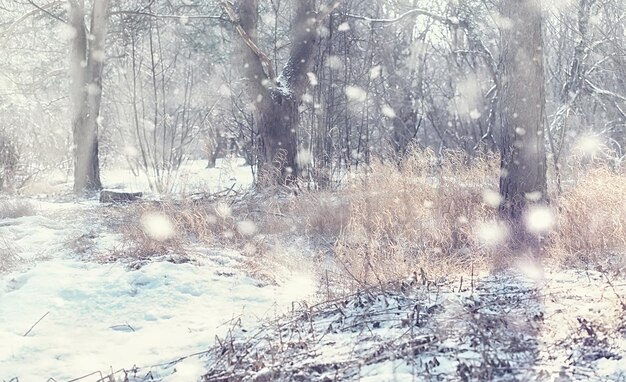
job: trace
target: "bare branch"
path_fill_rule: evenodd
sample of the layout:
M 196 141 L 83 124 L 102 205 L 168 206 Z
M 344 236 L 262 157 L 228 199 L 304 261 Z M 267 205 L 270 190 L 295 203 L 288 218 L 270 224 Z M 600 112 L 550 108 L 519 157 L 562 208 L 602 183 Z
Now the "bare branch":
M 458 24 L 451 19 L 444 16 L 438 15 L 429 11 L 422 9 L 417 9 L 417 8 L 408 11 L 394 18 L 390 18 L 386 19 L 382 18 L 371 18 L 366 16 L 350 14 L 342 14 L 342 16 L 353 19 L 365 21 L 372 23 L 389 24 L 395 23 L 401 21 L 406 18 L 413 15 L 418 16 L 425 16 L 442 23 L 452 25 Z
M 225 19 L 220 15 L 182 15 L 162 14 L 158 14 L 142 11 L 114 11 L 109 13 L 112 15 L 130 15 L 141 16 L 159 19 L 168 19 L 191 20 L 197 19 L 201 20 L 210 19 L 228 22 L 229 20 Z
M 7 30 L 0 35 L 5 36 L 10 35 L 17 26 L 22 22 L 28 18 L 38 13 L 58 5 L 62 3 L 62 0 L 57 0 L 49 3 L 45 5 L 36 7 L 36 8 L 26 13 L 13 22 L 7 29 Z
M 271 60 L 256 44 L 253 39 L 245 30 L 240 23 L 239 18 L 231 3 L 226 0 L 221 0 L 220 2 L 223 8 L 226 12 L 231 22 L 234 25 L 237 32 L 243 40 L 244 42 L 250 49 L 260 60 L 268 78 L 274 80 L 276 76 Z
M 32 0 L 28 0 L 29 4 L 30 4 L 42 12 L 55 19 L 63 23 L 66 23 L 66 20 L 64 20 L 58 16 L 50 12 L 46 9 L 34 3 Z
M 590 81 L 587 79 L 585 79 L 585 82 L 594 93 L 607 97 L 625 102 L 626 102 L 626 97 L 622 95 L 603 89 L 595 85 Z
M 23 337 L 26 337 L 35 327 L 38 324 L 51 312 L 49 311 L 48 311 L 27 330 L 23 335 Z

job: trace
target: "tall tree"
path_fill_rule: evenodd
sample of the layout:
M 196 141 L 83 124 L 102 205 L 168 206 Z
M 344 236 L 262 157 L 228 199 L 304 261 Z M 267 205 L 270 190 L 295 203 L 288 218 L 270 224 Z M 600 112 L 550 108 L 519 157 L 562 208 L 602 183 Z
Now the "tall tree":
M 502 124 L 501 147 L 501 169 L 500 192 L 504 200 L 500 210 L 501 216 L 513 223 L 514 241 L 525 241 L 531 237 L 524 225 L 524 215 L 530 204 L 545 201 L 547 192 L 546 173 L 546 160 L 544 134 L 546 120 L 542 30 L 541 0 L 501 0 L 501 15 L 507 19 L 503 26 L 502 36 L 501 119 Z
M 263 172 L 273 174 L 279 171 L 279 176 L 274 178 L 280 182 L 288 182 L 299 176 L 299 164 L 297 160 L 298 145 L 297 134 L 299 119 L 299 106 L 310 80 L 308 74 L 312 69 L 314 56 L 320 40 L 318 29 L 319 22 L 337 6 L 337 2 L 321 11 L 315 11 L 315 0 L 295 0 L 294 5 L 294 15 L 292 20 L 291 49 L 287 61 L 279 74 L 275 73 L 274 65 L 266 54 L 259 48 L 256 36 L 259 13 L 259 0 L 241 0 L 236 10 L 226 1 L 221 1 L 242 40 L 244 52 L 244 72 L 254 106 L 254 118 L 259 134 L 259 169 Z
M 105 55 L 104 51 L 107 23 L 108 0 L 93 0 L 90 18 L 90 26 L 88 30 L 85 23 L 85 0 L 69 0 L 70 8 L 70 24 L 73 29 L 74 35 L 72 42 L 70 70 L 71 82 L 72 125 L 74 149 L 74 192 L 78 194 L 98 190 L 102 188 L 100 177 L 98 151 L 98 132 L 102 87 L 102 72 Z

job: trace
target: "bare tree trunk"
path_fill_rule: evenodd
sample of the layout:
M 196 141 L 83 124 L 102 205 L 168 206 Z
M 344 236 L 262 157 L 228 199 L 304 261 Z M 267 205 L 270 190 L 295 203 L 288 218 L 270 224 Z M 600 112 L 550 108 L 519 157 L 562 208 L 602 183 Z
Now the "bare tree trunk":
M 88 32 L 85 25 L 85 0 L 70 0 L 70 25 L 74 28 L 75 34 L 72 45 L 70 70 L 71 80 L 72 125 L 74 145 L 74 192 L 78 194 L 101 189 L 102 185 L 100 180 L 98 150 L 98 124 L 101 100 L 102 80 L 102 70 L 105 56 L 104 45 L 106 30 L 108 0 L 94 0 L 91 17 L 91 26 Z
M 261 51 L 256 44 L 256 33 L 259 8 L 259 0 L 241 0 L 236 13 L 226 1 L 222 2 L 244 43 L 244 70 L 251 96 L 255 104 L 254 116 L 259 133 L 259 166 L 260 174 L 270 174 L 270 180 L 282 183 L 289 182 L 298 177 L 300 167 L 296 160 L 298 147 L 297 133 L 299 122 L 299 107 L 308 83 L 307 73 L 313 68 L 313 58 L 319 43 L 317 27 L 320 17 L 315 11 L 315 0 L 296 0 L 292 31 L 292 41 L 289 59 L 278 76 L 274 72 L 273 65 L 266 54 Z
M 524 214 L 530 204 L 546 201 L 547 188 L 546 179 L 546 160 L 544 136 L 546 118 L 543 56 L 541 0 L 502 0 L 501 14 L 510 20 L 510 26 L 502 31 L 503 39 L 501 93 L 502 97 L 501 110 L 502 127 L 501 148 L 501 169 L 500 192 L 504 200 L 500 210 L 501 216 L 513 224 L 513 242 L 523 243 L 532 238 L 524 224 Z

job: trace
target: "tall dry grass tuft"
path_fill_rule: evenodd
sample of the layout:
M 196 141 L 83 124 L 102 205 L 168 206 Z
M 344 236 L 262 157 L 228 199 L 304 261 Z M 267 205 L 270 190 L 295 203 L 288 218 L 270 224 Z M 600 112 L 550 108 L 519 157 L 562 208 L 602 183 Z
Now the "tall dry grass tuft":
M 176 255 L 179 260 L 184 261 L 190 247 L 200 246 L 217 247 L 246 247 L 246 251 L 255 252 L 249 249 L 258 230 L 258 224 L 253 221 L 247 204 L 226 198 L 214 201 L 191 200 L 172 202 L 153 202 L 137 203 L 129 206 L 111 207 L 123 209 L 120 215 L 123 220 L 115 222 L 116 229 L 122 236 L 124 245 L 110 254 L 106 254 L 104 260 L 109 261 L 142 261 L 165 255 Z
M 346 272 L 358 283 L 376 283 L 406 277 L 422 268 L 427 268 L 432 272 L 444 274 L 450 271 L 482 266 L 485 260 L 497 254 L 497 248 L 485 244 L 477 239 L 476 228 L 478 224 L 496 220 L 496 210 L 483 202 L 485 189 L 497 190 L 499 162 L 495 156 L 482 154 L 470 159 L 463 153 L 450 151 L 438 158 L 433 151 L 413 149 L 401 165 L 377 163 L 364 175 L 351 180 L 341 192 L 346 199 L 350 210 L 350 220 L 337 239 L 335 251 Z
M 557 227 L 550 237 L 548 245 L 548 253 L 558 260 L 570 265 L 591 264 L 622 267 L 626 264 L 626 174 L 617 172 L 606 167 L 596 167 L 579 175 L 577 183 L 566 190 L 553 201 L 557 217 Z M 610 256 L 615 253 L 619 256 Z
M 109 213 L 117 216 L 112 222 L 113 229 L 122 236 L 121 246 L 110 252 L 99 254 L 99 260 L 107 262 L 117 262 L 130 263 L 132 267 L 140 266 L 144 262 L 160 256 L 169 255 L 178 249 L 182 249 L 182 243 L 180 234 L 164 212 L 165 206 L 155 203 L 139 203 L 129 206 L 111 206 Z M 162 225 L 160 235 L 156 236 L 154 232 L 149 232 L 144 225 L 146 216 L 159 218 Z
M 36 210 L 33 204 L 26 200 L 20 200 L 17 199 L 13 200 L 0 200 L 0 219 L 9 219 L 18 218 L 26 216 L 31 216 L 36 214 Z
M 0 275 L 7 273 L 15 269 L 18 265 L 23 263 L 24 261 L 17 253 L 15 249 L 5 238 L 0 238 Z
M 338 236 L 334 250 L 345 272 L 357 284 L 371 284 L 406 277 L 422 268 L 433 274 L 447 274 L 471 269 L 491 269 L 511 266 L 526 261 L 506 247 L 507 237 L 515 232 L 507 232 L 507 224 L 497 217 L 500 164 L 497 154 L 478 154 L 470 159 L 464 152 L 449 151 L 439 156 L 428 150 L 412 150 L 400 166 L 393 163 L 375 163 L 366 174 L 354 178 L 337 193 L 349 212 L 349 219 Z M 556 222 L 551 231 L 543 233 L 543 255 L 561 265 L 570 266 L 590 265 L 626 270 L 626 172 L 617 170 L 610 162 L 596 162 L 576 168 L 576 178 L 568 178 L 562 193 L 550 195 L 554 216 L 544 216 Z

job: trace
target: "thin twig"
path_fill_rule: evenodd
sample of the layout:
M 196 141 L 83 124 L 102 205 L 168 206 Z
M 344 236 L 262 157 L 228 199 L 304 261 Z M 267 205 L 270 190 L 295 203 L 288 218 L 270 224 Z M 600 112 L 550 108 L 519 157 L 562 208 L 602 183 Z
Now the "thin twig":
M 24 337 L 28 335 L 40 321 L 42 321 L 50 312 L 48 311 L 38 320 L 33 324 L 27 332 L 23 335 Z
M 626 301 L 617 291 L 614 285 L 610 279 L 609 278 L 607 274 L 603 272 L 604 277 L 605 277 L 608 284 L 611 288 L 613 292 L 617 298 L 621 305 L 622 309 L 626 310 Z
M 126 323 L 127 324 L 114 325 L 108 328 L 115 330 L 118 330 L 123 328 L 127 328 L 131 330 L 133 332 L 135 332 L 135 330 L 130 324 Z
M 45 9 L 44 7 L 49 7 L 56 6 L 54 5 L 61 3 L 57 1 L 56 1 L 46 5 L 43 7 L 36 4 L 31 0 L 28 0 L 28 4 L 29 3 L 34 7 L 40 11 L 57 20 L 64 24 L 67 24 L 67 21 L 56 15 Z

